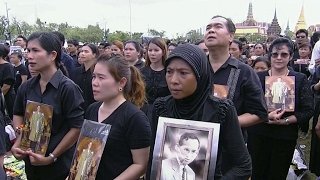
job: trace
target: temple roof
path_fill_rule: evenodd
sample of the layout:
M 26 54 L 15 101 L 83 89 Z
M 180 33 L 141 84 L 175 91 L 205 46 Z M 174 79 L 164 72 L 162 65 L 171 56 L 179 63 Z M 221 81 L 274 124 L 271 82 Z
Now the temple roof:
M 275 10 L 274 17 L 270 26 L 267 31 L 268 36 L 271 35 L 279 35 L 281 32 L 281 28 L 278 22 L 276 11 L 276 8 Z
M 258 23 L 254 20 L 253 16 L 252 5 L 252 1 L 251 3 L 250 1 L 248 10 L 247 19 L 242 23 L 246 26 L 256 26 L 257 24 Z
M 295 32 L 300 29 L 307 29 L 307 26 L 305 21 L 304 10 L 304 6 L 302 6 L 299 18 L 295 28 Z

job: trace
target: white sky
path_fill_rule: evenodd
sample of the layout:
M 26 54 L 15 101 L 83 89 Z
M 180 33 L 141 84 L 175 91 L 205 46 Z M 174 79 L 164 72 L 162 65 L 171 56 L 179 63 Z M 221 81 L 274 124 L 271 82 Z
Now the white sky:
M 131 14 L 132 32 L 147 32 L 148 28 L 160 31 L 165 30 L 168 37 L 174 37 L 177 33 L 182 34 L 194 29 L 203 28 L 213 15 L 222 15 L 231 18 L 235 23 L 244 21 L 247 15 L 248 7 L 250 0 L 91 0 L 9 0 L 0 0 L 0 15 L 6 15 L 5 2 L 8 4 L 9 12 L 9 17 L 15 17 L 19 20 L 23 20 L 29 23 L 34 23 L 37 16 L 43 21 L 58 23 L 63 23 L 68 22 L 69 25 L 85 27 L 89 24 L 95 24 L 98 22 L 103 29 L 106 21 L 107 28 L 112 32 L 117 30 L 126 31 L 130 31 L 130 1 L 131 1 Z M 251 0 L 253 4 L 253 14 L 256 21 L 261 21 L 272 22 L 275 7 L 277 7 L 277 15 L 279 23 L 284 31 L 288 20 L 290 21 L 290 29 L 293 31 L 299 16 L 302 4 L 304 4 L 305 12 L 305 18 L 308 25 L 320 24 L 320 0 Z

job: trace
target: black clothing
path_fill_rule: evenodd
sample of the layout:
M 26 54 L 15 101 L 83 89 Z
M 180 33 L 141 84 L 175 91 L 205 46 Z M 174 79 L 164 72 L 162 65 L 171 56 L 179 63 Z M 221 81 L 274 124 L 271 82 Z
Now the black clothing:
M 146 90 L 147 100 L 148 104 L 153 104 L 155 100 L 159 97 L 164 97 L 168 95 L 170 95 L 170 91 L 169 91 L 165 76 L 165 69 L 164 69 L 160 71 L 154 71 L 150 66 L 146 66 L 141 69 L 141 72 L 143 76 L 146 86 Z
M 70 54 L 69 53 L 70 56 L 73 60 L 75 67 L 76 68 L 80 66 L 82 65 L 80 63 L 79 65 L 78 58 L 77 54 L 72 55 Z
M 5 155 L 6 151 L 6 149 L 5 144 L 6 146 L 5 139 L 6 134 L 5 129 L 5 122 L 4 117 L 2 112 L 0 110 L 0 156 L 1 156 Z M 1 170 L 1 166 L 0 168 Z
M 93 95 L 92 84 L 92 73 L 90 68 L 86 71 L 84 66 L 83 65 L 81 66 L 76 68 L 74 74 L 74 76 L 72 80 L 79 86 L 83 93 L 84 101 L 85 99 L 84 106 L 83 105 L 85 111 L 87 107 L 94 102 L 95 102 Z
M 264 96 L 261 85 L 258 78 L 256 74 L 251 67 L 243 63 L 231 56 L 215 73 L 211 68 L 212 72 L 212 80 L 213 84 L 226 85 L 228 84 L 228 78 L 232 68 L 235 68 L 240 71 L 239 77 L 235 89 L 235 93 L 233 99 L 231 99 L 236 107 L 238 116 L 247 113 L 254 114 L 258 116 L 262 120 L 268 121 L 268 115 L 267 108 Z M 229 88 L 229 93 L 231 90 Z
M 20 66 L 14 67 L 15 80 L 14 87 L 14 89 L 16 93 L 18 89 L 22 82 L 22 80 L 21 76 L 28 76 L 29 72 L 28 74 L 28 69 L 22 64 L 18 65 Z
M 308 80 L 304 74 L 293 71 L 289 71 L 288 76 L 295 76 L 295 107 L 294 112 L 285 112 L 281 118 L 284 119 L 294 114 L 297 119 L 297 123 L 286 125 L 272 125 L 265 123 L 261 123 L 248 128 L 249 135 L 248 144 L 248 148 L 252 158 L 253 165 L 252 180 L 259 180 L 270 176 L 270 179 L 281 180 L 286 178 L 291 162 L 298 136 L 298 127 L 299 123 L 304 123 L 309 121 L 313 114 L 313 101 Z M 264 92 L 265 90 L 265 77 L 269 76 L 268 71 L 258 73 Z
M 4 64 L 0 64 L 0 88 L 5 84 L 10 85 L 10 88 L 6 94 L 4 95 L 8 112 L 8 113 L 11 119 L 13 116 L 13 107 L 15 99 L 15 94 L 14 87 L 15 79 L 14 68 L 10 63 L 6 63 Z
M 296 59 L 294 59 L 290 61 L 289 64 L 293 69 L 294 71 L 302 73 L 306 75 L 307 77 L 308 78 L 309 78 L 311 74 L 308 69 L 308 65 L 304 64 L 296 64 L 294 63 L 298 60 Z
M 69 75 L 69 78 L 72 79 L 74 78 L 75 65 L 73 60 L 71 56 L 67 54 L 63 51 L 62 50 L 61 61 L 63 63 L 67 70 Z
M 246 58 L 250 58 L 250 51 L 251 50 L 247 49 L 243 51 L 242 55 L 246 55 Z
M 29 80 L 21 85 L 18 91 L 14 109 L 14 114 L 23 117 L 25 113 L 27 100 L 33 101 L 50 105 L 54 107 L 53 110 L 52 125 L 51 134 L 46 156 L 54 150 L 71 128 L 81 128 L 83 121 L 83 116 L 84 112 L 82 106 L 84 101 L 79 87 L 72 81 L 62 74 L 61 70 L 57 70 L 47 85 L 45 91 L 41 93 L 39 82 L 40 78 L 40 75 Z M 58 158 L 56 162 L 46 166 L 34 166 L 30 164 L 29 157 L 25 159 L 25 168 L 28 179 L 32 179 L 53 180 L 69 172 L 72 161 L 75 146 L 73 146 L 66 151 Z
M 290 115 L 295 115 L 298 121 L 298 123 L 291 124 L 287 126 L 271 125 L 265 123 L 261 123 L 253 126 L 249 128 L 252 133 L 258 134 L 272 138 L 279 139 L 292 140 L 296 140 L 298 137 L 298 124 L 301 123 L 308 122 L 313 115 L 313 99 L 309 84 L 305 75 L 301 73 L 290 71 L 288 76 L 295 76 L 295 108 L 294 112 L 285 112 L 282 118 L 292 116 Z M 260 79 L 260 83 L 262 84 L 263 92 L 265 91 L 265 77 L 269 75 L 267 70 L 263 72 L 259 72 L 258 75 Z
M 131 150 L 138 149 L 146 148 L 150 146 L 151 132 L 149 123 L 147 118 L 143 112 L 130 102 L 126 101 L 119 106 L 109 117 L 105 119 L 102 123 L 109 124 L 111 125 L 111 129 L 109 134 L 96 176 L 96 180 L 110 180 L 114 179 L 118 176 L 124 171 L 131 165 L 133 164 Z M 94 121 L 98 121 L 98 112 L 102 102 L 97 102 L 90 105 L 87 110 L 85 114 L 86 119 Z
M 197 81 L 197 88 L 193 94 L 185 98 L 177 100 L 170 96 L 159 98 L 155 101 L 152 112 L 149 116 L 152 132 L 151 154 L 147 174 L 147 178 L 150 178 L 151 164 L 155 139 L 156 135 L 158 120 L 159 116 L 173 118 L 207 122 L 212 122 L 221 124 L 217 158 L 215 173 L 214 174 L 214 179 L 248 179 L 251 174 L 251 164 L 249 156 L 242 137 L 238 120 L 235 109 L 231 101 L 219 99 L 211 96 L 212 92 L 211 77 L 210 71 L 211 67 L 204 52 L 197 46 L 189 44 L 184 44 L 174 49 L 165 63 L 166 68 L 174 57 L 178 57 L 182 59 L 192 67 Z M 230 165 L 230 170 L 222 176 L 221 171 L 221 164 L 224 160 L 222 157 L 222 151 L 226 151 L 233 161 Z M 208 177 L 208 179 L 212 179 L 213 177 Z
M 195 76 L 197 80 L 197 87 L 194 93 L 191 95 L 182 99 L 176 99 L 169 105 L 169 109 L 173 111 L 173 117 L 181 119 L 188 119 L 197 120 L 201 119 L 202 115 L 202 108 L 207 98 L 212 92 L 212 88 L 210 85 L 211 80 L 210 71 L 210 65 L 203 51 L 197 46 L 189 45 L 182 45 L 177 47 L 171 52 L 169 57 L 165 62 L 165 70 L 171 61 L 171 60 L 178 57 L 186 61 L 190 65 L 194 72 Z
M 144 66 L 144 62 L 140 59 L 138 59 L 138 60 L 134 66 L 139 69 L 143 68 Z

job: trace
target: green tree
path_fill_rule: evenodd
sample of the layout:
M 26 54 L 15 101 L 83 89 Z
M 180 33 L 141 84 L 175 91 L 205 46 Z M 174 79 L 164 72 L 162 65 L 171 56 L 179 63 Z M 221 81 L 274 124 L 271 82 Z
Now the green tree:
M 127 41 L 131 39 L 130 36 L 131 35 L 127 32 L 120 31 L 116 31 L 112 33 L 109 33 L 108 36 L 108 42 L 112 42 L 116 40 L 122 41 L 123 42 Z
M 194 43 L 197 42 L 199 40 L 203 39 L 203 35 L 196 30 L 193 30 L 189 31 L 186 35 L 186 37 L 192 42 L 190 43 Z
M 156 36 L 165 37 L 165 31 L 158 31 L 154 29 L 150 29 L 149 32 L 149 34 L 153 35 L 151 36 Z

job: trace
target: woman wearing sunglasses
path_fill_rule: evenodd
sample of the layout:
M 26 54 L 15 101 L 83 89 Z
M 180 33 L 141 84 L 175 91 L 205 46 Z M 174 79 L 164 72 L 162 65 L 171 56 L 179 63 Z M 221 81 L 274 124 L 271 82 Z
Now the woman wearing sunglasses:
M 278 38 L 271 44 L 270 49 L 269 56 L 271 60 L 271 69 L 268 71 L 259 72 L 258 75 L 263 88 L 265 91 L 265 80 L 267 76 L 275 76 L 279 78 L 286 76 L 294 76 L 295 80 L 294 87 L 295 87 L 294 92 L 295 103 L 293 112 L 285 112 L 280 119 L 273 119 L 266 123 L 262 123 L 249 128 L 248 148 L 252 158 L 252 180 L 268 179 L 277 180 L 286 179 L 293 155 L 298 135 L 298 124 L 308 122 L 313 115 L 313 100 L 311 90 L 305 74 L 289 70 L 287 66 L 293 55 L 293 44 L 287 38 Z M 278 113 L 283 113 L 283 110 L 278 109 Z

